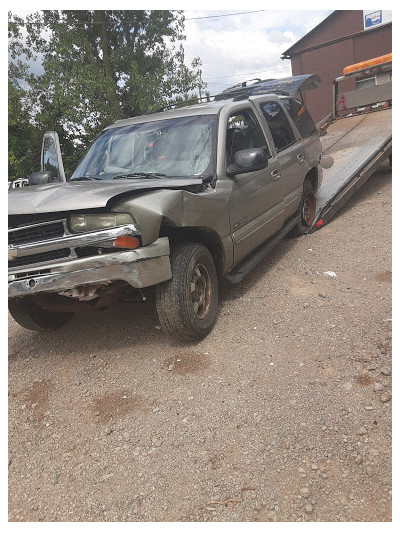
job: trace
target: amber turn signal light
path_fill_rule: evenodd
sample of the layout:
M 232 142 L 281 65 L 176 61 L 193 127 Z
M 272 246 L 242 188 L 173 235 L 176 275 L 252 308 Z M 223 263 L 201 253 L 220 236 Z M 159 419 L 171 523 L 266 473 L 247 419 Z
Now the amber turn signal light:
M 136 237 L 126 236 L 118 236 L 114 241 L 114 245 L 115 247 L 128 248 L 135 249 L 140 246 L 139 245 L 139 241 Z

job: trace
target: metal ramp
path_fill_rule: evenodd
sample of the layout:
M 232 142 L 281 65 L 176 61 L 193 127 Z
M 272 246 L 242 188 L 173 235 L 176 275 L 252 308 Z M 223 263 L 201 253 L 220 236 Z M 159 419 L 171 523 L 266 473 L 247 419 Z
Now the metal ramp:
M 333 157 L 334 163 L 330 169 L 324 170 L 323 181 L 321 187 L 316 195 L 317 205 L 316 217 L 310 232 L 327 223 L 334 215 L 377 169 L 381 163 L 391 155 L 392 147 L 392 109 L 385 109 L 336 119 L 326 130 L 326 134 L 320 138 L 324 155 L 329 155 Z

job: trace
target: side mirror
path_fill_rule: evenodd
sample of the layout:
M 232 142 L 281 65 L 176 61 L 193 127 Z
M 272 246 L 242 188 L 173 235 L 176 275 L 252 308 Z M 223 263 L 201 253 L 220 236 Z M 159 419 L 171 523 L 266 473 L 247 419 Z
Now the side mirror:
M 54 177 L 52 172 L 50 171 L 39 171 L 41 172 L 36 172 L 30 175 L 28 181 L 28 185 L 35 185 L 49 183 L 54 181 L 58 181 L 58 179 Z
M 235 157 L 235 164 L 228 167 L 226 174 L 230 177 L 232 177 L 236 175 L 264 169 L 268 164 L 268 159 L 264 149 L 262 148 L 251 148 L 236 152 Z

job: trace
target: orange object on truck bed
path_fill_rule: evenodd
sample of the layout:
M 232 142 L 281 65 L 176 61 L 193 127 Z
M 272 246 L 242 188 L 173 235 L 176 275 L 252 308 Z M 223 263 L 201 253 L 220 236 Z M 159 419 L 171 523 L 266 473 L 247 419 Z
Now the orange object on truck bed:
M 354 64 L 348 66 L 343 69 L 343 74 L 345 75 L 363 69 L 392 61 L 392 53 L 386 54 L 379 57 L 364 61 Z

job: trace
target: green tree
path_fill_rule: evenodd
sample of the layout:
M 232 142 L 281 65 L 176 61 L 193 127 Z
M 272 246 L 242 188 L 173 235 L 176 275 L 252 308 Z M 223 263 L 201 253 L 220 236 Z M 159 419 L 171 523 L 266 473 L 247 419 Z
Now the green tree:
M 58 131 L 63 149 L 66 170 L 72 170 L 87 144 L 107 125 L 116 120 L 149 112 L 166 106 L 172 101 L 204 86 L 201 80 L 200 60 L 196 58 L 189 69 L 184 62 L 184 18 L 182 12 L 161 10 L 151 11 L 133 11 L 111 10 L 102 11 L 84 10 L 76 11 L 65 10 L 36 12 L 28 16 L 26 21 L 9 13 L 9 38 L 11 54 L 14 60 L 8 74 L 13 81 L 23 79 L 27 87 L 25 97 L 34 113 L 31 119 L 36 127 L 44 131 L 50 129 Z M 30 74 L 25 63 L 20 59 L 24 58 L 30 60 L 39 57 L 44 73 L 36 76 Z
M 38 169 L 40 162 L 41 138 L 41 134 L 31 122 L 29 113 L 24 108 L 24 99 L 25 93 L 18 84 L 8 81 L 8 106 L 9 128 L 8 153 L 8 173 L 9 179 L 13 179 L 21 177 L 26 178 L 32 171 L 32 169 Z

